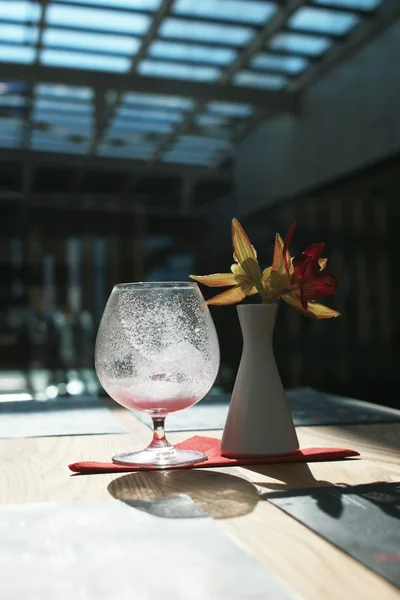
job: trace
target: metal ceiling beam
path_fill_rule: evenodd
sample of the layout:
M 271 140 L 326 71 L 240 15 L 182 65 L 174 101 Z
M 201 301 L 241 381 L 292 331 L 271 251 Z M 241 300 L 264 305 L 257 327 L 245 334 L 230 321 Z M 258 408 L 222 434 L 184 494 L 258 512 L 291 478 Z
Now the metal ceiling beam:
M 230 85 L 233 78 L 236 73 L 247 64 L 253 55 L 264 47 L 269 39 L 284 26 L 287 20 L 297 9 L 305 4 L 308 0 L 289 0 L 288 4 L 284 7 L 282 5 L 275 16 L 267 22 L 265 26 L 259 29 L 254 38 L 238 55 L 231 65 L 225 70 L 220 78 L 214 85 L 216 89 Z M 187 114 L 184 120 L 158 149 L 152 158 L 152 162 L 158 161 L 167 150 L 172 147 L 179 135 L 185 134 L 187 130 L 192 127 L 195 119 L 199 112 L 204 109 L 205 102 L 198 97 L 198 101 L 193 110 Z M 263 109 L 266 115 L 269 109 L 278 112 L 286 112 L 282 106 L 272 106 L 268 104 L 264 104 Z M 230 155 L 234 150 L 230 149 L 225 155 Z
M 231 81 L 233 76 L 247 65 L 252 56 L 264 48 L 272 37 L 285 26 L 287 21 L 298 9 L 307 4 L 307 0 L 288 0 L 286 4 L 280 8 L 278 12 L 274 15 L 256 35 L 253 39 L 240 53 L 237 58 L 224 73 L 219 82 L 225 84 Z
M 374 16 L 361 22 L 342 43 L 338 43 L 329 50 L 321 61 L 309 69 L 301 76 L 296 79 L 288 88 L 291 92 L 298 93 L 302 89 L 315 83 L 341 64 L 350 58 L 363 47 L 370 43 L 392 25 L 394 25 L 400 18 L 400 0 L 385 0 L 373 14 Z
M 229 181 L 233 178 L 230 170 L 213 170 L 205 167 L 163 163 L 155 165 L 148 170 L 146 161 L 132 160 L 96 156 L 92 156 L 90 165 L 94 170 L 111 171 L 124 173 L 130 173 L 134 172 L 141 176 L 145 175 L 156 176 L 188 176 L 198 180 L 217 181 Z M 56 166 L 70 168 L 75 168 L 81 164 L 84 155 L 72 155 L 41 152 L 30 152 L 28 156 L 30 165 L 35 168 L 42 166 Z M 7 162 L 16 162 L 22 165 L 26 156 L 26 152 L 16 149 L 0 149 L 0 161 Z
M 101 92 L 105 92 L 110 89 L 118 91 L 132 91 L 152 94 L 173 95 L 194 98 L 204 102 L 215 101 L 221 101 L 251 104 L 260 108 L 276 108 L 283 112 L 298 112 L 298 98 L 296 94 L 280 91 L 260 90 L 235 86 L 227 84 L 221 85 L 214 83 L 203 83 L 173 79 L 160 78 L 101 72 L 35 65 L 31 66 L 7 63 L 0 63 L 1 78 L 5 81 L 11 81 L 20 80 L 32 85 L 38 82 L 90 87 Z

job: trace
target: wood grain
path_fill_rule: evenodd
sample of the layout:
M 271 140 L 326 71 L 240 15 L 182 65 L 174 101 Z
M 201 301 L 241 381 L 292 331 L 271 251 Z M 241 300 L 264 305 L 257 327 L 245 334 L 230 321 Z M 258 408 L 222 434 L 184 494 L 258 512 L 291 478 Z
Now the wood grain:
M 260 562 L 283 578 L 307 600 L 399 600 L 400 592 L 377 575 L 268 502 L 260 499 L 258 491 L 264 491 L 342 483 L 352 484 L 400 480 L 400 424 L 388 424 L 333 427 L 305 427 L 297 429 L 301 446 L 344 446 L 360 451 L 361 459 L 321 463 L 257 465 L 250 468 L 228 468 L 121 474 L 75 475 L 68 470 L 67 464 L 81 460 L 109 461 L 113 454 L 142 448 L 150 441 L 151 431 L 126 411 L 114 405 L 113 412 L 130 433 L 117 435 L 74 436 L 0 440 L 0 504 L 9 504 L 54 501 L 108 500 L 114 497 L 123 500 L 143 500 L 182 493 L 187 494 L 217 521 L 223 529 Z M 193 435 L 182 432 L 170 434 L 169 439 L 175 443 Z M 212 431 L 200 433 L 219 438 L 220 432 Z

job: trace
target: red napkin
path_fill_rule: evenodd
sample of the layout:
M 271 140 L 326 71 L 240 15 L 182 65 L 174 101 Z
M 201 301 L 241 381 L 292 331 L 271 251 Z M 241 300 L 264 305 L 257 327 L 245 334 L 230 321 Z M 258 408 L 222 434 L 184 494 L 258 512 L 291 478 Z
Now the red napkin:
M 175 445 L 177 448 L 194 450 L 206 453 L 209 459 L 196 464 L 190 467 L 185 466 L 177 467 L 167 467 L 172 469 L 181 468 L 196 468 L 226 466 L 235 466 L 257 464 L 289 462 L 312 462 L 338 460 L 343 458 L 350 457 L 359 456 L 358 452 L 350 449 L 340 448 L 309 448 L 297 451 L 289 455 L 262 457 L 257 457 L 229 458 L 221 455 L 220 440 L 218 439 L 201 436 L 195 436 Z M 69 465 L 70 470 L 78 473 L 87 474 L 113 472 L 127 472 L 143 470 L 150 470 L 159 469 L 156 467 L 135 467 L 119 465 L 112 463 L 108 463 L 88 461 L 74 463 Z

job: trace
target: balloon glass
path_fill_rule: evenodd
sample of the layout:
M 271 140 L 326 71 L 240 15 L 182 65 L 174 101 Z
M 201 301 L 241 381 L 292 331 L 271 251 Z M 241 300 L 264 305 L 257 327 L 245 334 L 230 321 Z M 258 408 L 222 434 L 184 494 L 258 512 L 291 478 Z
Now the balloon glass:
M 114 456 L 113 461 L 118 464 L 156 468 L 194 464 L 207 459 L 203 453 L 175 448 L 166 439 L 163 425 L 168 414 L 188 408 L 202 399 L 213 385 L 219 368 L 219 348 L 217 334 L 207 305 L 196 283 L 188 282 L 120 283 L 113 288 L 104 311 L 97 335 L 95 351 L 95 368 L 100 381 L 107 393 L 117 402 L 126 408 L 145 412 L 151 416 L 154 425 L 153 440 L 145 450 Z

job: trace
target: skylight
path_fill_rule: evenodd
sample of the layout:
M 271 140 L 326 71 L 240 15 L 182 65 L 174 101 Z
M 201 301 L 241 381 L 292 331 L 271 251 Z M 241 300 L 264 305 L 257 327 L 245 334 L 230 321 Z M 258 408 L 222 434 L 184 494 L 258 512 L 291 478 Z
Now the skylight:
M 158 107 L 185 110 L 191 110 L 193 107 L 193 101 L 188 98 L 172 96 L 145 94 L 133 92 L 126 92 L 123 97 L 123 101 L 128 104 Z
M 56 99 L 47 99 L 40 96 L 36 98 L 35 105 L 36 110 L 53 111 L 64 111 L 68 113 L 76 114 L 81 115 L 85 118 L 92 113 L 92 105 L 88 103 L 73 103 Z
M 212 112 L 219 115 L 229 117 L 234 117 L 243 118 L 250 117 L 254 111 L 252 105 L 244 104 L 215 101 L 208 104 L 208 109 Z
M 77 4 L 81 3 L 104 7 L 111 7 L 124 9 L 128 9 L 148 11 L 152 11 L 156 10 L 160 7 L 162 0 L 83 0 L 62 0 L 64 3 Z
M 18 24 L 0 24 L 0 38 L 2 42 L 10 42 L 22 44 L 33 44 L 37 42 L 38 38 L 38 27 L 28 27 L 24 25 Z
M 283 88 L 287 84 L 287 80 L 284 76 L 280 75 L 273 75 L 261 74 L 249 71 L 241 71 L 235 75 L 234 82 L 236 85 L 252 87 L 257 87 L 265 89 L 276 90 Z
M 82 101 L 91 100 L 94 95 L 93 90 L 87 87 L 67 86 L 69 85 L 56 84 L 40 83 L 35 86 L 35 94 L 42 96 L 53 96 L 62 100 L 70 99 L 71 100 Z
M 269 71 L 280 71 L 291 75 L 295 75 L 299 73 L 307 67 L 309 63 L 307 59 L 297 56 L 282 56 L 270 54 L 258 54 L 252 59 L 251 64 L 252 67 Z
M 190 21 L 182 19 L 168 18 L 162 23 L 159 33 L 162 37 L 193 40 L 197 41 L 221 43 L 233 46 L 244 46 L 254 37 L 254 30 L 250 28 L 240 26 L 222 25 L 210 23 L 206 23 L 203 21 Z
M 271 2 L 263 2 L 251 0 L 247 1 L 244 6 L 242 0 L 175 0 L 173 7 L 173 13 L 184 16 L 186 15 L 195 16 L 199 18 L 212 18 L 258 25 L 262 25 L 275 14 L 277 7 Z
M 168 163 L 186 164 L 193 165 L 210 165 L 215 159 L 213 155 L 205 154 L 189 154 L 186 152 L 169 151 L 162 156 L 162 161 Z
M 289 21 L 289 26 L 294 29 L 306 30 L 312 32 L 316 32 L 324 34 L 339 35 L 344 35 L 351 29 L 358 24 L 360 19 L 355 14 L 347 13 L 319 8 L 307 7 L 303 7 L 294 14 Z
M 382 0 L 314 0 L 315 4 L 323 5 L 327 5 L 333 7 L 350 9 L 370 11 L 375 9 L 381 4 Z
M 28 64 L 34 62 L 35 52 L 35 48 L 31 46 L 24 46 L 10 45 L 0 44 L 0 61 L 6 62 L 19 63 L 23 63 Z
M 40 19 L 41 8 L 38 2 L 12 0 L 14 1 L 4 1 L 0 2 L 0 19 L 13 20 L 21 22 L 36 22 Z
M 125 106 L 121 106 L 118 112 L 118 116 L 122 118 L 142 119 L 153 119 L 157 120 L 168 121 L 172 123 L 179 123 L 183 120 L 184 116 L 182 113 L 168 110 L 158 110 L 142 108 L 134 108 Z
M 102 54 L 110 50 L 114 54 L 118 54 L 132 55 L 138 51 L 141 43 L 139 39 L 132 37 L 108 34 L 100 34 L 85 32 L 84 36 L 81 32 L 70 30 L 62 30 L 49 28 L 44 31 L 44 45 L 55 47 L 69 47 L 73 50 L 90 50 L 97 51 Z
M 122 120 L 117 117 L 112 125 L 111 130 L 111 135 L 115 134 L 117 136 L 121 134 L 121 130 L 125 132 L 135 132 L 164 133 L 166 134 L 171 133 L 173 128 L 171 124 L 166 122 L 160 123 L 159 121 L 149 120 L 148 121 L 142 120 L 131 121 L 127 120 Z
M 117 57 L 99 54 L 89 54 L 74 52 L 55 50 L 45 48 L 40 55 L 40 62 L 45 65 L 54 66 L 60 66 L 68 68 L 77 68 L 94 70 L 107 71 L 126 72 L 129 68 L 131 64 L 131 59 L 126 57 Z
M 214 67 L 188 65 L 184 64 L 147 60 L 143 60 L 140 64 L 138 70 L 140 74 L 150 76 L 173 78 L 202 81 L 214 81 L 218 79 L 222 71 Z
M 273 49 L 302 54 L 313 57 L 314 56 L 319 56 L 332 46 L 332 42 L 327 38 L 305 34 L 285 32 L 275 35 L 270 42 L 270 47 Z
M 131 12 L 108 11 L 103 9 L 86 8 L 80 7 L 55 4 L 50 4 L 46 12 L 46 22 L 52 25 L 70 26 L 80 29 L 96 29 L 108 31 L 124 32 L 128 34 L 142 34 L 146 33 L 151 21 L 149 16 Z
M 224 66 L 228 65 L 237 57 L 237 52 L 231 48 L 225 48 L 211 47 L 204 45 L 196 45 L 157 40 L 151 44 L 149 51 L 149 55 L 155 58 L 165 59 L 180 60 L 186 62 L 198 62 L 207 63 Z

